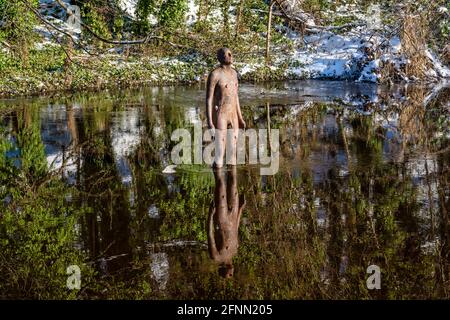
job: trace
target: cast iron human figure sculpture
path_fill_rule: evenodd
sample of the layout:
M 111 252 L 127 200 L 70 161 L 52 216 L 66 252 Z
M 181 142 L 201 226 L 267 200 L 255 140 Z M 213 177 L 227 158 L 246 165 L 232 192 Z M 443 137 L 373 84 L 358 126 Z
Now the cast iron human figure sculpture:
M 220 265 L 219 270 L 219 274 L 225 278 L 229 278 L 233 276 L 234 270 L 232 259 L 237 254 L 238 248 L 238 231 L 242 212 L 245 206 L 245 201 L 243 195 L 239 197 L 237 189 L 236 167 L 233 165 L 226 178 L 226 171 L 222 168 L 214 168 L 215 184 L 214 200 L 210 207 L 207 226 L 208 242 L 209 253 L 212 259 Z
M 220 48 L 217 53 L 217 58 L 221 64 L 209 74 L 207 82 L 206 103 L 207 124 L 210 129 L 214 129 L 216 145 L 214 167 L 222 167 L 224 163 L 224 159 L 227 142 L 227 129 L 230 127 L 232 131 L 231 143 L 227 144 L 232 146 L 231 155 L 228 164 L 232 165 L 236 164 L 236 146 L 238 139 L 239 128 L 245 128 L 246 125 L 241 112 L 238 95 L 238 81 L 237 72 L 232 68 L 233 58 L 231 51 L 227 48 Z

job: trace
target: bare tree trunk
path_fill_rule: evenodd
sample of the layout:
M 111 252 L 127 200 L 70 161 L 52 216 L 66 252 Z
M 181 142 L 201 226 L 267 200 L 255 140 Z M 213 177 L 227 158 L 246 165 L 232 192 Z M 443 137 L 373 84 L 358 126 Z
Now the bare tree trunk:
M 203 20 L 206 21 L 207 21 L 209 13 L 210 7 L 209 0 L 205 0 L 204 7 L 205 7 L 204 12 Z
M 269 151 L 271 155 L 272 153 L 271 136 L 271 128 L 270 111 L 270 103 L 268 102 L 266 102 L 266 106 L 267 124 L 267 131 L 268 147 L 268 153 Z
M 273 6 L 274 8 L 275 1 L 272 1 L 270 4 L 268 16 L 267 28 L 266 43 L 266 56 L 265 54 L 266 60 L 266 64 L 269 64 L 270 60 L 270 38 L 271 30 L 272 18 Z
M 67 117 L 67 124 L 69 131 L 71 135 L 71 147 L 75 149 L 78 145 L 79 137 L 77 124 L 76 122 L 74 109 L 72 105 L 66 107 Z
M 237 37 L 240 31 L 240 22 L 242 14 L 244 2 L 246 0 L 240 0 L 238 11 L 236 18 L 235 33 L 235 38 Z
M 73 35 L 72 31 L 68 31 L 69 35 L 71 36 L 66 38 L 66 57 L 64 61 L 64 65 L 65 81 L 65 85 L 70 87 L 72 83 L 72 77 L 70 73 L 70 67 L 72 62 L 73 50 L 74 46 L 73 39 Z
M 222 4 L 221 5 L 222 14 L 223 18 L 223 29 L 225 36 L 226 34 L 227 41 L 230 37 L 229 16 L 230 2 L 229 0 L 228 0 L 224 0 Z
M 202 21 L 202 14 L 204 10 L 204 2 L 205 1 L 201 0 L 199 1 L 199 5 L 197 13 L 197 21 Z

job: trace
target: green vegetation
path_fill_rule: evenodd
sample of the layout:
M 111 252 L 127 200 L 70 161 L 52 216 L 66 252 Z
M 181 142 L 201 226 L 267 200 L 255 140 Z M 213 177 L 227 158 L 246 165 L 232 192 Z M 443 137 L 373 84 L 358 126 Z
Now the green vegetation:
M 11 49 L 13 56 L 21 61 L 23 65 L 27 65 L 29 56 L 29 50 L 33 45 L 37 37 L 32 31 L 37 22 L 37 18 L 27 8 L 22 1 L 18 1 L 0 0 L 0 10 L 1 14 L 0 18 L 2 22 L 0 30 L 0 40 L 4 43 L 6 42 Z M 38 0 L 25 0 L 29 5 L 36 8 L 39 2 Z M 3 53 L 0 56 L 2 57 Z
M 43 299 L 73 299 L 78 297 L 79 290 L 69 291 L 66 287 L 67 274 L 66 270 L 69 265 L 80 265 L 85 282 L 92 276 L 93 270 L 85 264 L 86 254 L 74 248 L 75 243 L 79 241 L 76 229 L 78 219 L 85 213 L 73 207 L 66 199 L 72 192 L 63 181 L 48 174 L 43 146 L 40 136 L 39 120 L 36 116 L 36 108 L 32 109 L 33 116 L 27 111 L 22 112 L 18 120 L 17 148 L 20 152 L 14 158 L 15 148 L 7 138 L 3 126 L 0 133 L 0 198 L 3 199 L 0 212 L 0 288 L 0 298 Z M 20 167 L 17 166 L 16 160 L 20 160 Z

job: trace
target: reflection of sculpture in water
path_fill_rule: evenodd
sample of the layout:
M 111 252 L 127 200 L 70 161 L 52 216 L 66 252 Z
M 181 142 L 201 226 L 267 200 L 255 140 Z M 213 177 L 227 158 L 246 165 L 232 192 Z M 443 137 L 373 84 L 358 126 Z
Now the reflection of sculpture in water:
M 238 248 L 238 232 L 242 211 L 245 206 L 245 201 L 243 195 L 239 198 L 237 188 L 236 167 L 233 166 L 228 173 L 228 179 L 226 179 L 226 171 L 221 168 L 214 169 L 215 181 L 214 203 L 212 203 L 209 211 L 208 224 L 208 245 L 211 258 L 216 262 L 220 264 L 219 270 L 219 274 L 225 278 L 229 278 L 233 276 L 234 267 L 232 261 L 233 257 L 237 254 Z

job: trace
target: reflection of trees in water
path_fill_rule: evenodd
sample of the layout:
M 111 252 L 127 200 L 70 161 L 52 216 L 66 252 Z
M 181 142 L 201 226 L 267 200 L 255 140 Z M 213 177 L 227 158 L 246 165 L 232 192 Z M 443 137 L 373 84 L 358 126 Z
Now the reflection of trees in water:
M 390 297 L 420 292 L 426 296 L 436 294 L 439 290 L 434 291 L 433 266 L 433 254 L 424 254 L 420 247 L 429 240 L 428 230 L 431 226 L 432 213 L 425 220 L 418 218 L 418 212 L 421 208 L 421 204 L 417 202 L 417 189 L 425 185 L 413 185 L 413 176 L 406 162 L 392 163 L 383 158 L 383 145 L 386 141 L 385 130 L 377 126 L 371 117 L 356 115 L 349 120 L 353 134 L 348 138 L 351 149 L 350 155 L 355 158 L 356 163 L 348 163 L 348 177 L 339 177 L 338 166 L 329 168 L 327 177 L 314 188 L 327 212 L 327 222 L 324 237 L 329 239 L 327 243 L 328 264 L 331 287 L 335 286 L 341 289 L 346 287 L 338 284 L 337 280 L 357 276 L 351 272 L 352 269 L 359 272 L 360 281 L 345 281 L 349 284 L 363 284 L 365 268 L 372 263 L 380 264 L 387 274 L 385 280 L 386 289 L 382 290 L 382 294 Z M 345 149 L 341 142 L 328 139 L 326 134 L 317 129 L 322 146 L 335 144 L 334 150 Z M 345 277 L 339 276 L 343 262 L 348 260 L 346 269 L 350 271 Z M 415 140 L 416 146 L 427 148 L 426 139 Z M 440 236 L 444 238 L 448 232 L 448 223 L 443 220 L 445 233 Z M 305 144 L 314 149 L 315 140 L 313 138 Z M 437 287 L 444 288 L 449 284 L 440 280 Z M 436 180 L 436 176 L 426 174 L 425 179 Z M 417 113 L 417 121 L 423 121 L 423 114 Z M 317 170 L 312 162 L 310 171 Z M 277 188 L 277 195 L 285 193 Z M 298 138 L 290 136 L 291 141 Z M 421 133 L 431 134 L 425 130 Z M 448 260 L 444 264 L 448 267 Z M 303 160 L 308 161 L 307 156 Z
M 202 168 L 193 167 L 181 168 L 176 175 L 161 175 L 161 170 L 166 164 L 171 144 L 169 135 L 172 130 L 185 124 L 185 110 L 169 102 L 155 106 L 152 99 L 144 98 L 139 115 L 140 119 L 136 146 L 126 156 L 132 176 L 130 185 L 123 185 L 114 154 L 112 131 L 113 112 L 122 107 L 120 103 L 89 101 L 93 107 L 79 111 L 67 106 L 67 126 L 72 139 L 72 152 L 76 154 L 78 170 L 76 188 L 72 201 L 85 212 L 81 222 L 83 239 L 92 259 L 106 258 L 107 271 L 116 276 L 109 288 L 119 296 L 126 296 L 149 287 L 147 296 L 159 295 L 155 282 L 161 281 L 160 290 L 180 298 L 204 297 L 219 298 L 281 298 L 448 297 L 449 275 L 448 169 L 449 165 L 448 138 L 434 134 L 444 129 L 439 102 L 433 101 L 425 109 L 416 101 L 423 101 L 424 92 L 408 91 L 410 99 L 401 102 L 391 97 L 380 97 L 379 103 L 365 106 L 366 110 L 373 110 L 372 115 L 364 115 L 338 105 L 309 104 L 297 113 L 295 107 L 273 106 L 270 111 L 271 128 L 280 128 L 281 150 L 280 172 L 276 176 L 261 177 L 255 168 L 239 167 L 237 171 L 239 194 L 245 194 L 247 204 L 239 230 L 239 251 L 233 258 L 235 273 L 232 286 L 217 276 L 217 266 L 211 263 L 202 246 L 208 242 L 205 223 L 214 187 L 213 174 L 198 173 Z M 15 128 L 34 128 L 22 145 L 25 150 L 34 150 L 30 167 L 40 168 L 39 123 L 31 115 L 31 126 L 19 116 Z M 380 265 L 382 272 L 382 290 L 375 292 L 366 290 L 366 268 L 371 264 Z M 255 122 L 247 121 L 250 128 L 267 126 L 266 108 L 254 108 Z M 150 259 L 163 256 L 168 273 L 151 280 L 151 269 L 159 270 L 157 262 Z M 167 247 L 174 240 L 180 240 L 184 245 Z
M 439 207 L 437 217 L 438 222 L 439 220 L 437 233 L 440 235 L 441 247 L 437 249 L 437 260 L 435 273 L 437 283 L 441 284 L 448 283 L 446 288 L 444 284 L 440 286 L 440 293 L 448 295 L 448 286 L 450 275 L 450 225 L 449 218 L 450 198 L 449 194 L 450 186 L 449 176 L 450 160 L 449 152 L 438 155 L 438 179 Z
M 0 146 L 7 146 L 0 162 L 0 200 L 0 216 L 0 239 L 1 243 L 0 258 L 0 297 L 16 299 L 72 299 L 77 297 L 79 292 L 66 290 L 66 268 L 73 263 L 79 265 L 86 281 L 92 277 L 92 270 L 83 264 L 84 253 L 73 249 L 73 244 L 76 239 L 75 229 L 77 212 L 64 198 L 71 192 L 64 184 L 49 173 L 41 133 L 41 121 L 38 106 L 32 103 L 10 112 L 2 121 L 2 127 L 0 131 Z M 4 130 L 11 135 L 9 139 Z
M 47 170 L 47 166 L 44 149 L 40 134 L 40 128 L 39 109 L 35 107 L 29 108 L 25 105 L 22 110 L 16 113 L 17 125 L 17 144 L 20 151 L 20 165 L 23 171 L 31 177 L 38 178 L 44 176 Z
M 130 218 L 130 209 L 127 191 L 122 184 L 114 160 L 109 130 L 110 120 L 108 116 L 103 115 L 98 116 L 96 112 L 82 113 L 82 121 L 78 121 L 77 125 L 78 139 L 81 145 L 79 150 L 82 164 L 78 179 L 79 183 L 78 188 L 80 192 L 79 199 L 81 206 L 86 207 L 88 212 L 82 219 L 82 225 L 83 237 L 92 259 L 101 259 L 107 257 L 126 254 L 124 257 L 112 260 L 107 263 L 107 272 L 114 272 L 123 267 L 125 262 L 130 260 L 131 249 L 129 243 L 130 232 L 129 228 Z

